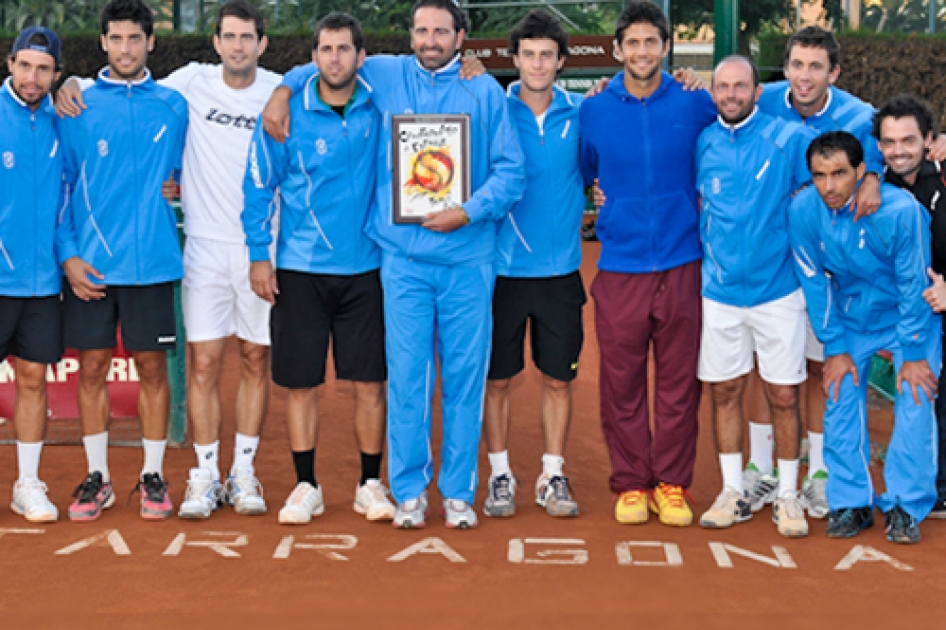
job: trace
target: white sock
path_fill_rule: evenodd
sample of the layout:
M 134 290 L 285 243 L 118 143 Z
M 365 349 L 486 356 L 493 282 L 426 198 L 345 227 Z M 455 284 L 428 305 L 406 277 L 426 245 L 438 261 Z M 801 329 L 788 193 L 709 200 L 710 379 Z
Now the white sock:
M 17 457 L 19 476 L 18 480 L 37 480 L 41 453 L 43 445 L 42 441 L 34 443 L 27 443 L 17 440 Z
M 811 478 L 816 472 L 821 471 L 828 473 L 824 461 L 823 449 L 824 447 L 824 433 L 808 432 L 809 452 L 809 462 L 808 477 Z
M 84 448 L 87 459 L 88 471 L 90 473 L 97 471 L 101 472 L 104 481 L 110 481 L 110 475 L 107 462 L 108 436 L 108 431 L 83 437 Z
M 511 477 L 512 473 L 509 463 L 508 456 L 508 450 L 497 453 L 487 453 L 491 468 L 491 477 L 497 477 L 505 474 Z
M 728 454 L 720 453 L 719 458 L 724 487 L 728 487 L 740 493 L 744 493 L 743 476 L 743 458 L 742 453 L 730 453 Z
M 157 473 L 163 476 L 163 462 L 167 441 L 165 440 L 151 440 L 142 438 L 142 442 L 144 453 L 144 464 L 142 470 L 142 476 L 147 473 Z
M 750 422 L 750 463 L 754 464 L 762 474 L 771 474 L 773 470 L 773 426 L 770 424 L 759 424 Z
M 793 495 L 798 491 L 798 479 L 799 459 L 789 460 L 778 459 L 778 466 L 779 473 L 778 482 L 778 497 L 780 498 Z
M 212 479 L 216 481 L 220 481 L 220 476 L 218 460 L 219 446 L 219 440 L 207 445 L 200 445 L 195 443 L 194 447 L 197 457 L 199 468 L 210 471 L 212 475 Z
M 259 444 L 260 439 L 258 436 L 254 437 L 248 436 L 237 432 L 235 436 L 234 459 L 231 471 L 239 467 L 244 467 L 253 468 L 254 460 Z
M 563 476 L 562 470 L 564 463 L 564 458 L 560 456 L 548 454 L 544 454 L 542 457 L 543 467 L 543 473 L 549 477 Z

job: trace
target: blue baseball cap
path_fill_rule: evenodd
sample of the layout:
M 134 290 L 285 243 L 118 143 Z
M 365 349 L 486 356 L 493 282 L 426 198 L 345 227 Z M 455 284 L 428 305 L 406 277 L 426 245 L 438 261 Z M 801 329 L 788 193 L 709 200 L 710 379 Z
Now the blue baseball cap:
M 24 29 L 17 35 L 11 52 L 11 56 L 15 56 L 18 51 L 25 50 L 33 50 L 48 54 L 53 57 L 57 66 L 60 64 L 61 54 L 61 42 L 56 33 L 46 27 L 38 26 L 32 26 Z M 41 43 L 37 41 L 32 41 L 38 35 L 42 35 L 45 39 L 47 43 Z

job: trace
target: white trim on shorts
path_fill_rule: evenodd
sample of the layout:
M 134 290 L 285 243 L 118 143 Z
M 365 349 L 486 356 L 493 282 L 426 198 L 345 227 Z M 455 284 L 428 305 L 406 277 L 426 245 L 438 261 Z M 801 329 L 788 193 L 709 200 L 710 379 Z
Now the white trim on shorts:
M 198 342 L 222 339 L 233 335 L 255 344 L 270 346 L 269 317 L 271 306 L 253 292 L 249 280 L 250 263 L 246 245 L 193 237 L 187 237 L 183 258 L 184 264 L 184 278 L 182 284 L 182 303 L 187 342 Z
M 753 307 L 735 307 L 702 297 L 703 319 L 698 374 L 700 380 L 706 382 L 722 382 L 735 379 L 752 371 L 754 364 L 754 354 L 758 361 L 760 377 L 766 382 L 777 385 L 798 385 L 807 379 L 805 356 L 807 314 L 803 293 L 799 289 L 788 296 Z
M 817 337 L 814 331 L 809 319 L 806 318 L 806 359 L 818 363 L 824 363 L 825 359 L 824 350 L 824 346 Z

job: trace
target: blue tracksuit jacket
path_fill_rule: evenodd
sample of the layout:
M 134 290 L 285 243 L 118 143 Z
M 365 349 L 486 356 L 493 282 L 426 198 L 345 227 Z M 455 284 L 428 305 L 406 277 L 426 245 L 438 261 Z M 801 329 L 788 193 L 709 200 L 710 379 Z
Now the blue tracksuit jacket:
M 5 130 L 0 136 L 0 267 L 0 295 L 8 297 L 38 297 L 59 294 L 61 274 L 55 252 L 55 234 L 63 199 L 62 174 L 62 156 L 57 129 L 58 118 L 46 102 L 34 112 L 14 93 L 9 77 L 0 90 L 0 116 L 5 124 Z
M 799 285 L 795 276 L 788 233 L 788 208 L 793 193 L 810 181 L 805 153 L 814 134 L 809 128 L 769 116 L 757 110 L 747 119 L 734 128 L 720 120 L 705 129 L 700 137 L 697 152 L 698 175 L 697 181 L 702 203 L 700 230 L 703 246 L 702 295 L 719 303 L 741 307 L 752 307 L 782 298 L 797 290 Z
M 374 199 L 375 164 L 381 116 L 371 102 L 371 88 L 360 81 L 345 117 L 341 117 L 317 96 L 317 77 L 312 77 L 290 103 L 292 130 L 286 143 L 276 143 L 260 125 L 254 130 L 244 183 L 245 204 L 242 219 L 251 261 L 269 260 L 273 217 L 278 206 L 280 212 L 276 267 L 310 273 L 352 275 L 380 268 L 380 254 L 377 245 L 364 234 L 365 223 Z
M 510 115 L 515 124 L 525 159 L 526 182 L 523 196 L 499 225 L 496 275 L 523 278 L 542 278 L 566 275 L 578 269 L 581 262 L 580 231 L 586 200 L 578 160 L 579 136 L 578 114 L 583 97 L 555 87 L 553 100 L 545 114 L 544 124 L 540 129 L 533 111 L 518 97 L 520 84 L 516 81 L 507 90 Z
M 181 94 L 156 84 L 149 73 L 141 80 L 133 82 L 111 80 L 107 68 L 100 72 L 94 85 L 82 93 L 88 108 L 80 117 L 64 119 L 60 124 L 65 176 L 73 191 L 57 237 L 59 262 L 77 255 L 105 275 L 104 285 L 149 285 L 180 279 L 183 273 L 176 218 L 172 207 L 161 195 L 162 183 L 179 170 L 187 125 L 187 105 Z
M 716 109 L 707 91 L 686 92 L 669 74 L 663 73 L 660 87 L 646 99 L 638 99 L 627 92 L 622 71 L 616 75 L 602 94 L 584 101 L 580 111 L 580 162 L 585 185 L 590 186 L 596 177 L 607 198 L 599 213 L 596 227 L 601 249 L 598 268 L 605 271 L 628 273 L 648 273 L 667 270 L 698 260 L 701 256 L 699 233 L 694 153 L 699 133 L 716 118 Z

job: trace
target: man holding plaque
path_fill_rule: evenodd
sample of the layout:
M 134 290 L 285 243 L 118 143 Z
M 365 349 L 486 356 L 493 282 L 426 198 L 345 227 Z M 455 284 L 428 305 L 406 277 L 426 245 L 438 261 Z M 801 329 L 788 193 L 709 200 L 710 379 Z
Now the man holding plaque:
M 365 62 L 360 74 L 373 87 L 372 100 L 382 113 L 383 124 L 378 153 L 376 208 L 366 230 L 382 249 L 381 275 L 383 284 L 389 383 L 388 407 L 389 477 L 398 506 L 393 525 L 404 528 L 424 527 L 428 510 L 427 487 L 432 477 L 433 461 L 430 440 L 436 362 L 441 365 L 443 412 L 443 454 L 438 485 L 448 528 L 474 528 L 478 521 L 472 507 L 477 485 L 477 457 L 482 425 L 483 402 L 491 333 L 491 302 L 495 273 L 496 224 L 520 197 L 524 182 L 523 162 L 515 132 L 507 112 L 505 93 L 491 77 L 481 76 L 461 84 L 459 51 L 466 33 L 465 16 L 451 0 L 417 0 L 412 10 L 412 47 L 416 55 L 397 57 L 372 57 Z M 446 125 L 462 134 L 463 122 L 453 122 L 454 116 L 469 117 L 469 140 L 458 154 L 451 146 L 424 145 L 421 128 L 410 131 L 418 156 L 410 169 L 399 168 L 399 179 L 394 180 L 395 149 L 392 116 L 403 114 L 414 117 L 412 124 L 423 124 L 427 114 L 433 131 Z M 418 223 L 398 223 L 395 206 L 402 220 L 416 215 L 416 208 L 463 185 L 464 171 L 469 173 L 471 195 L 461 202 L 427 211 Z M 285 85 L 300 88 L 312 69 L 298 69 L 286 76 Z M 263 122 L 280 120 L 268 106 Z M 452 177 L 435 174 L 446 169 L 452 164 Z M 285 99 L 285 90 L 278 89 L 273 99 Z M 424 148 L 439 155 L 421 158 Z M 278 134 L 282 127 L 278 122 L 272 130 Z

